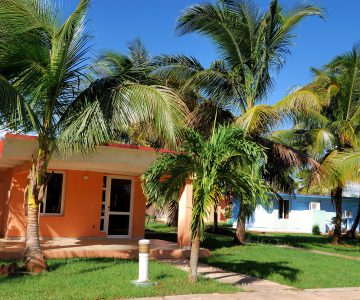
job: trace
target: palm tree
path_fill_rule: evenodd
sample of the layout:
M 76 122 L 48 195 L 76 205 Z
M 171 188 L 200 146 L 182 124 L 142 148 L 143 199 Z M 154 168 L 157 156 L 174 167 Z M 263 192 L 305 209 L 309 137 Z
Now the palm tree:
M 346 181 L 346 182 L 350 182 L 359 183 L 360 173 L 359 175 L 360 169 L 360 153 L 359 149 L 353 150 L 355 149 L 351 149 L 341 153 L 338 158 L 334 167 L 334 168 L 338 173 L 342 174 Z M 360 198 L 359 196 L 357 211 L 351 227 L 346 233 L 347 237 L 351 239 L 355 239 L 356 235 L 356 231 L 359 225 L 360 219 Z
M 284 139 L 291 137 L 295 146 L 303 148 L 316 157 L 322 166 L 322 174 L 314 172 L 309 183 L 311 189 L 321 193 L 330 192 L 333 198 L 336 210 L 336 218 L 334 234 L 334 244 L 342 243 L 341 238 L 342 192 L 347 182 L 358 178 L 358 170 L 355 166 L 349 169 L 344 168 L 345 160 L 341 158 L 344 153 L 358 149 L 360 144 L 360 71 L 360 47 L 355 45 L 352 51 L 337 56 L 321 70 L 313 70 L 315 77 L 314 81 L 292 93 L 275 105 L 280 109 L 293 116 L 294 126 L 291 130 L 286 130 L 277 134 Z
M 273 185 L 274 190 L 293 191 L 294 185 L 291 175 L 291 168 L 300 167 L 316 166 L 316 162 L 297 150 L 285 144 L 271 136 L 270 132 L 283 118 L 282 112 L 268 105 L 259 104 L 267 95 L 273 84 L 271 73 L 279 71 L 284 64 L 286 57 L 290 52 L 291 43 L 295 36 L 294 31 L 296 27 L 307 16 L 322 16 L 322 10 L 317 6 L 310 4 L 300 4 L 288 11 L 284 11 L 277 0 L 272 0 L 267 11 L 262 12 L 249 1 L 235 0 L 221 0 L 214 2 L 206 2 L 188 7 L 180 17 L 176 29 L 178 34 L 182 35 L 195 32 L 204 35 L 214 43 L 221 57 L 206 69 L 195 59 L 182 56 L 162 56 L 162 63 L 156 73 L 171 80 L 178 77 L 181 82 L 181 89 L 184 93 L 195 90 L 201 96 L 214 101 L 218 107 L 226 107 L 231 112 L 237 115 L 235 122 L 244 129 L 247 136 L 257 143 L 263 145 L 267 151 L 268 163 L 263 176 Z M 241 214 L 238 224 L 237 237 L 241 243 L 245 243 L 245 220 L 246 214 Z M 245 209 L 245 205 L 241 205 L 245 211 L 252 212 L 252 208 Z
M 195 88 L 186 87 L 188 72 L 200 71 L 204 69 L 200 62 L 195 58 L 182 55 L 170 56 L 172 55 L 163 55 L 155 57 L 153 61 L 155 68 L 151 73 L 169 87 L 175 89 L 183 98 L 190 112 L 188 119 L 188 125 L 195 130 L 206 136 L 211 136 L 213 125 L 225 125 L 233 122 L 235 118 L 229 106 L 214 99 L 210 98 Z M 169 225 L 177 225 L 178 203 L 176 198 L 167 199 L 161 202 L 157 197 L 153 203 L 158 207 L 166 211 Z M 214 232 L 217 231 L 217 224 L 214 220 Z M 214 210 L 214 219 L 217 220 L 216 211 L 216 207 Z M 216 62 L 211 66 L 216 68 Z M 181 73 L 184 70 L 185 74 Z
M 112 78 L 118 82 L 125 82 L 157 86 L 165 86 L 165 82 L 153 74 L 155 67 L 154 61 L 146 48 L 140 39 L 136 39 L 128 44 L 128 55 L 114 51 L 103 51 L 95 63 L 94 70 L 96 77 L 101 78 Z M 125 128 L 123 132 L 120 133 L 118 140 L 129 143 L 158 147 L 166 147 L 166 141 L 160 136 L 158 131 L 148 122 L 146 123 L 142 122 L 132 124 L 129 128 Z
M 143 185 L 145 193 L 149 199 L 159 198 L 163 199 L 178 198 L 179 191 L 184 187 L 188 178 L 192 179 L 193 189 L 193 207 L 191 227 L 192 244 L 191 249 L 189 280 L 193 281 L 197 280 L 197 269 L 200 241 L 203 237 L 204 229 L 204 218 L 208 216 L 210 210 L 223 196 L 225 192 L 231 191 L 233 195 L 252 201 L 256 198 L 267 199 L 267 190 L 260 176 L 260 172 L 266 161 L 266 156 L 261 148 L 254 143 L 245 139 L 244 131 L 237 126 L 220 126 L 216 129 L 214 128 L 211 136 L 207 138 L 191 129 L 187 130 L 184 140 L 177 153 L 170 153 L 164 154 L 153 163 L 143 176 Z
M 96 146 L 118 137 L 120 133 L 135 124 L 144 122 L 152 124 L 159 134 L 170 143 L 175 144 L 179 138 L 179 128 L 185 121 L 187 109 L 181 100 L 172 90 L 162 86 L 149 85 L 110 75 L 92 79 L 87 73 L 88 69 L 87 58 L 90 35 L 85 29 L 86 15 L 90 0 L 80 0 L 75 10 L 66 18 L 61 15 L 57 5 L 49 1 L 31 0 L 0 0 L 0 115 L 3 128 L 25 133 L 36 133 L 38 137 L 38 152 L 33 158 L 25 194 L 27 209 L 27 219 L 25 261 L 28 270 L 35 273 L 44 271 L 47 267 L 39 242 L 39 210 L 49 178 L 47 168 L 53 153 L 57 151 L 66 155 L 76 152 L 86 153 L 95 150 Z
M 223 88 L 221 82 L 217 82 L 215 85 L 209 86 L 209 90 L 205 92 L 197 86 L 191 84 L 189 79 L 207 71 L 195 57 L 188 57 L 184 55 L 162 55 L 155 57 L 154 62 L 156 67 L 153 72 L 156 77 L 164 81 L 166 85 L 175 89 L 181 94 L 190 112 L 188 123 L 192 128 L 205 135 L 210 136 L 214 123 L 218 125 L 223 125 L 231 123 L 235 121 L 235 117 L 232 111 L 232 105 L 226 101 L 221 101 L 212 94 L 215 90 Z M 222 69 L 222 65 L 220 61 L 216 61 L 211 64 L 210 69 L 215 72 Z

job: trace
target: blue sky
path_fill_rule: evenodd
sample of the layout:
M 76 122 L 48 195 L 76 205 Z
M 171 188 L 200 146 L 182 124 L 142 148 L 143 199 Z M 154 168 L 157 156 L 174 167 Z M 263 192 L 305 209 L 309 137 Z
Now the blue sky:
M 193 0 L 93 0 L 90 15 L 90 27 L 94 35 L 93 49 L 96 53 L 104 49 L 111 49 L 126 52 L 127 43 L 136 38 L 140 38 L 149 50 L 152 55 L 165 53 L 170 54 L 177 54 L 181 53 L 195 56 L 206 66 L 218 56 L 212 44 L 205 38 L 195 34 L 179 37 L 175 36 L 174 29 L 177 18 L 184 9 L 192 4 L 202 1 Z M 298 36 L 292 49 L 292 53 L 288 58 L 286 65 L 275 78 L 276 85 L 269 96 L 268 103 L 273 103 L 280 99 L 294 86 L 304 84 L 312 78 L 309 70 L 311 66 L 319 67 L 327 62 L 336 55 L 351 49 L 354 43 L 360 42 L 360 20 L 358 16 L 360 9 L 360 0 L 350 0 L 343 1 L 333 0 L 322 0 L 316 2 L 326 10 L 326 17 L 325 21 L 315 17 L 307 19 L 298 28 L 296 32 Z M 289 7 L 297 1 L 283 0 L 284 7 Z M 256 0 L 265 9 L 270 0 Z M 77 0 L 72 0 L 71 6 L 76 4 Z

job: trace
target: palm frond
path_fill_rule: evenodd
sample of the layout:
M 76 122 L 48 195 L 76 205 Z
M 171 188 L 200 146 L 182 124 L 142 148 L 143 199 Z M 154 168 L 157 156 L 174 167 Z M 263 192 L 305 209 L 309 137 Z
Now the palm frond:
M 239 117 L 235 122 L 243 128 L 244 128 L 246 133 L 253 135 L 260 135 L 264 133 L 268 133 L 274 126 L 278 124 L 281 119 L 280 115 L 273 107 L 266 105 L 256 105 L 248 110 Z

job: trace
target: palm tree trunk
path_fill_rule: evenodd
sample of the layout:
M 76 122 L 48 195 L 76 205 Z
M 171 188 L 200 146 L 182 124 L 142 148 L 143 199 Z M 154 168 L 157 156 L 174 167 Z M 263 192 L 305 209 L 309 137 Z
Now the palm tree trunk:
M 240 203 L 240 208 L 237 221 L 237 225 L 235 233 L 234 241 L 242 245 L 245 245 L 246 242 L 245 229 L 246 215 L 243 202 L 241 199 L 239 199 Z
M 191 248 L 190 261 L 189 280 L 191 282 L 196 282 L 198 277 L 197 270 L 198 266 L 198 262 L 200 249 L 200 236 L 198 231 L 197 233 L 193 239 L 192 240 Z
M 349 238 L 354 239 L 355 237 L 355 233 L 357 228 L 359 224 L 360 218 L 360 199 L 359 197 L 358 204 L 357 214 L 355 218 L 352 226 L 350 230 L 349 230 L 347 234 Z
M 39 237 L 39 230 L 38 226 L 39 216 L 39 205 L 28 205 L 28 213 L 27 220 L 26 237 L 25 260 L 26 267 L 30 273 L 39 273 L 45 271 L 47 267 L 40 244 Z
M 27 270 L 32 273 L 39 273 L 47 270 L 47 265 L 40 245 L 39 236 L 39 211 L 40 205 L 43 200 L 46 186 L 45 178 L 46 176 L 47 160 L 48 150 L 43 150 L 39 147 L 38 158 L 36 162 L 33 162 L 32 167 L 30 171 L 28 185 L 26 189 L 25 194 L 27 209 L 27 222 L 24 257 Z
M 177 227 L 178 221 L 178 204 L 177 200 L 171 200 L 168 208 L 168 212 L 167 225 L 170 226 Z
M 214 221 L 213 232 L 216 233 L 218 232 L 218 218 L 217 205 L 215 205 L 214 208 Z
M 333 192 L 336 214 L 335 219 L 335 223 L 334 234 L 333 243 L 336 244 L 342 244 L 341 222 L 342 214 L 342 189 L 339 185 Z

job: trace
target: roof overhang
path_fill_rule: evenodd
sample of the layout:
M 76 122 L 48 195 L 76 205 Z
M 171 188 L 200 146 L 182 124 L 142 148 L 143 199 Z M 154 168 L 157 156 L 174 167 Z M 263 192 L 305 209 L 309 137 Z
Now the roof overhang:
M 157 150 L 147 147 L 113 143 L 97 147 L 97 151 L 90 155 L 73 155 L 69 157 L 65 157 L 58 153 L 54 154 L 49 164 L 49 169 L 58 170 L 79 170 L 101 172 L 128 175 L 140 175 L 144 173 L 151 163 L 163 152 L 169 152 L 163 149 Z M 38 147 L 37 136 L 6 134 L 4 138 L 0 143 L 0 171 L 24 165 L 31 162 L 32 157 L 36 155 Z

